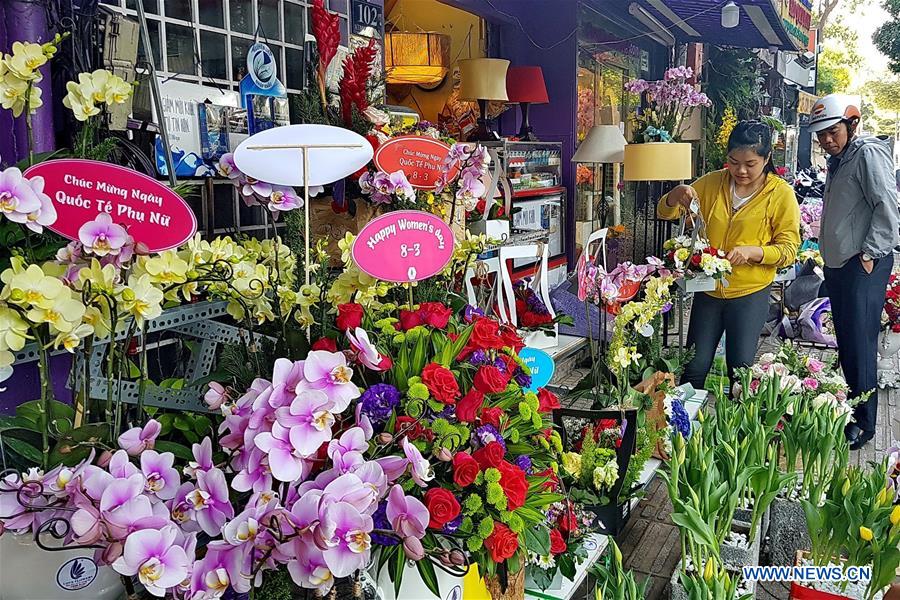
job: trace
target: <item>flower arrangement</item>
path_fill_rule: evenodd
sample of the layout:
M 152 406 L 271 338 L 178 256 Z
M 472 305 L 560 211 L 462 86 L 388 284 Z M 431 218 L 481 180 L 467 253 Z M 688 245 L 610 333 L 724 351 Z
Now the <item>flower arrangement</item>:
M 594 303 L 603 304 L 611 314 L 618 314 L 622 304 L 634 298 L 639 291 L 643 282 L 654 273 L 665 274 L 662 261 L 655 257 L 648 257 L 646 264 L 636 265 L 627 261 L 619 264 L 609 273 L 602 265 L 598 265 L 589 257 L 583 254 L 580 258 L 577 266 L 578 286 L 578 296 L 581 301 L 588 300 Z
M 619 477 L 616 450 L 617 444 L 621 443 L 622 428 L 614 419 L 607 423 L 601 422 L 588 425 L 583 432 L 578 452 L 564 452 L 561 458 L 562 480 L 569 493 L 569 497 L 576 503 L 591 506 L 604 506 L 618 499 L 608 496 Z
M 67 94 L 63 100 L 64 106 L 70 109 L 77 120 L 83 122 L 101 113 L 101 105 L 124 104 L 132 94 L 132 87 L 120 77 L 106 70 L 100 69 L 90 73 L 79 73 L 77 82 L 71 81 L 66 84 Z
M 552 332 L 555 324 L 568 319 L 564 314 L 555 316 L 550 312 L 538 293 L 531 286 L 531 278 L 523 278 L 514 282 L 514 295 L 519 329 L 526 331 L 541 331 Z
M 679 273 L 683 273 L 686 278 L 690 278 L 702 275 L 718 281 L 724 280 L 726 276 L 732 272 L 732 267 L 729 261 L 725 259 L 725 252 L 710 245 L 708 241 L 702 238 L 695 240 L 688 236 L 677 236 L 666 241 L 663 246 L 665 254 L 665 266 Z
M 823 203 L 822 198 L 806 197 L 800 205 L 801 225 L 801 232 L 803 241 L 818 239 L 819 229 L 823 207 Z
M 689 67 L 676 67 L 667 69 L 662 80 L 649 82 L 642 79 L 631 80 L 624 85 L 627 92 L 634 94 L 647 94 L 652 105 L 634 118 L 635 143 L 650 142 L 667 142 L 678 141 L 683 133 L 687 121 L 694 109 L 699 106 L 711 106 L 711 101 L 704 93 L 697 91 L 696 86 L 688 82 L 693 76 L 693 70 Z
M 266 183 L 247 176 L 238 169 L 232 153 L 226 153 L 221 157 L 216 165 L 217 174 L 230 180 L 240 194 L 241 198 L 247 206 L 261 205 L 267 209 L 275 220 L 282 213 L 303 207 L 303 198 L 299 197 L 294 187 Z M 310 195 L 316 195 L 322 191 L 321 186 L 313 186 L 310 190 Z
M 587 558 L 587 552 L 584 543 L 591 534 L 594 515 L 584 510 L 579 505 L 567 500 L 552 504 L 549 508 L 544 525 L 550 532 L 550 543 L 549 552 L 545 555 L 539 555 L 533 552 L 527 552 L 528 576 L 537 588 L 545 590 L 551 587 L 557 573 L 569 580 L 575 580 L 577 566 Z
M 889 280 L 886 293 L 884 311 L 884 318 L 882 319 L 883 329 L 891 331 L 895 333 L 900 333 L 900 279 L 896 275 L 892 274 Z

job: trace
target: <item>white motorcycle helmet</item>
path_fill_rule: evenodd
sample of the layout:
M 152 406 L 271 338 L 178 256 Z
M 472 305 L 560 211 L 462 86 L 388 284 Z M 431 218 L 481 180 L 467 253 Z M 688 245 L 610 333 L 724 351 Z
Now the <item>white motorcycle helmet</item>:
M 859 119 L 861 115 L 859 108 L 836 94 L 831 94 L 818 99 L 811 110 L 809 129 L 812 133 L 817 133 L 829 128 L 842 121 L 848 121 L 852 119 Z

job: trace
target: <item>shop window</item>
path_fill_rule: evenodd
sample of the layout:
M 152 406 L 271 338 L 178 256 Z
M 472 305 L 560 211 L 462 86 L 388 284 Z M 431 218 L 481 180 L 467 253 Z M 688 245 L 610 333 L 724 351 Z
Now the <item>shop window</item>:
M 148 19 L 147 23 L 151 46 L 153 50 L 153 55 L 156 68 L 159 70 L 163 69 L 160 41 L 160 22 Z M 147 62 L 147 57 L 145 50 L 144 52 L 143 40 L 142 36 L 139 36 L 138 55 L 138 62 Z
M 275 61 L 278 68 L 278 79 L 283 82 L 285 81 L 284 73 L 285 71 L 285 63 L 284 58 L 282 53 L 282 49 L 280 45 L 269 43 L 268 45 L 272 51 L 275 58 Z
M 246 57 L 253 40 L 231 37 L 231 61 L 232 65 L 231 80 L 238 81 L 247 73 L 246 64 Z
M 165 9 L 166 17 L 188 21 L 192 21 L 192 3 L 184 0 L 166 0 L 165 5 Z
M 281 40 L 279 0 L 257 0 L 260 23 L 260 36 L 272 40 Z
M 229 0 L 230 27 L 232 31 L 250 34 L 254 33 L 255 27 L 251 0 Z
M 303 18 L 304 7 L 290 2 L 284 2 L 285 42 L 302 46 L 305 42 L 305 26 Z M 289 83 L 288 87 L 292 87 Z
M 303 89 L 304 85 L 304 69 L 303 54 L 302 50 L 291 48 L 289 47 L 285 49 L 285 54 L 286 87 L 293 89 Z
M 201 24 L 219 28 L 225 28 L 224 15 L 223 0 L 198 0 L 198 4 L 199 20 Z
M 166 37 L 167 71 L 173 73 L 195 75 L 197 70 L 195 62 L 196 52 L 194 44 L 194 33 L 190 27 L 166 23 L 165 27 Z
M 158 0 L 143 0 L 143 6 L 145 13 L 159 14 Z M 126 8 L 137 11 L 137 7 L 134 0 L 126 0 Z M 117 6 L 121 6 L 121 0 L 112 0 L 104 3 L 112 4 Z
M 228 79 L 226 60 L 227 60 L 226 49 L 227 40 L 225 35 L 201 30 L 200 35 L 201 60 L 202 74 L 205 77 L 209 77 L 219 79 Z

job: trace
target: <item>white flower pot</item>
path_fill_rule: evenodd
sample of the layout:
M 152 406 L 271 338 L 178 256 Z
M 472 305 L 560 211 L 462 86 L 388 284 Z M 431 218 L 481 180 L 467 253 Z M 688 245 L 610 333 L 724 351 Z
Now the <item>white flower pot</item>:
M 377 580 L 377 593 L 379 600 L 463 600 L 463 586 L 464 578 L 453 576 L 436 567 L 435 571 L 441 596 L 437 597 L 430 591 L 421 578 L 415 563 L 408 560 L 402 578 L 399 596 L 394 594 L 394 585 L 390 578 L 388 565 L 384 567 L 378 575 Z
M 0 538 L 0 600 L 35 600 L 39 599 L 70 600 L 123 600 L 126 594 L 119 575 L 109 567 L 98 566 L 93 559 L 93 549 L 50 551 L 42 550 L 34 541 L 32 534 L 14 534 L 6 531 Z M 47 536 L 41 540 L 48 546 L 61 546 L 61 542 Z
M 708 292 L 715 291 L 717 283 L 715 279 L 704 274 L 700 274 L 689 277 L 685 277 L 679 278 L 676 282 L 683 292 L 690 294 L 701 292 Z

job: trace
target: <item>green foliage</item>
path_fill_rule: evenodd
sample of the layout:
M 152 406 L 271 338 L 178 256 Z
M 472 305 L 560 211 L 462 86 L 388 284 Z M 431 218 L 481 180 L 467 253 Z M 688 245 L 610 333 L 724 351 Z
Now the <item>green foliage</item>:
M 882 6 L 890 15 L 889 19 L 876 30 L 872 38 L 875 46 L 880 52 L 888 57 L 890 70 L 896 73 L 900 73 L 900 0 L 882 0 Z
M 300 596 L 302 592 L 293 582 L 285 567 L 277 570 L 267 570 L 263 571 L 263 582 L 261 587 L 255 591 L 255 598 L 262 600 L 291 600 Z
M 622 555 L 614 539 L 609 538 L 611 551 L 607 553 L 602 563 L 597 563 L 591 570 L 591 574 L 596 578 L 595 589 L 595 597 L 605 600 L 644 600 L 646 592 L 646 586 L 650 579 L 649 577 L 639 584 L 634 577 L 634 572 L 630 570 L 626 571 L 623 566 Z

